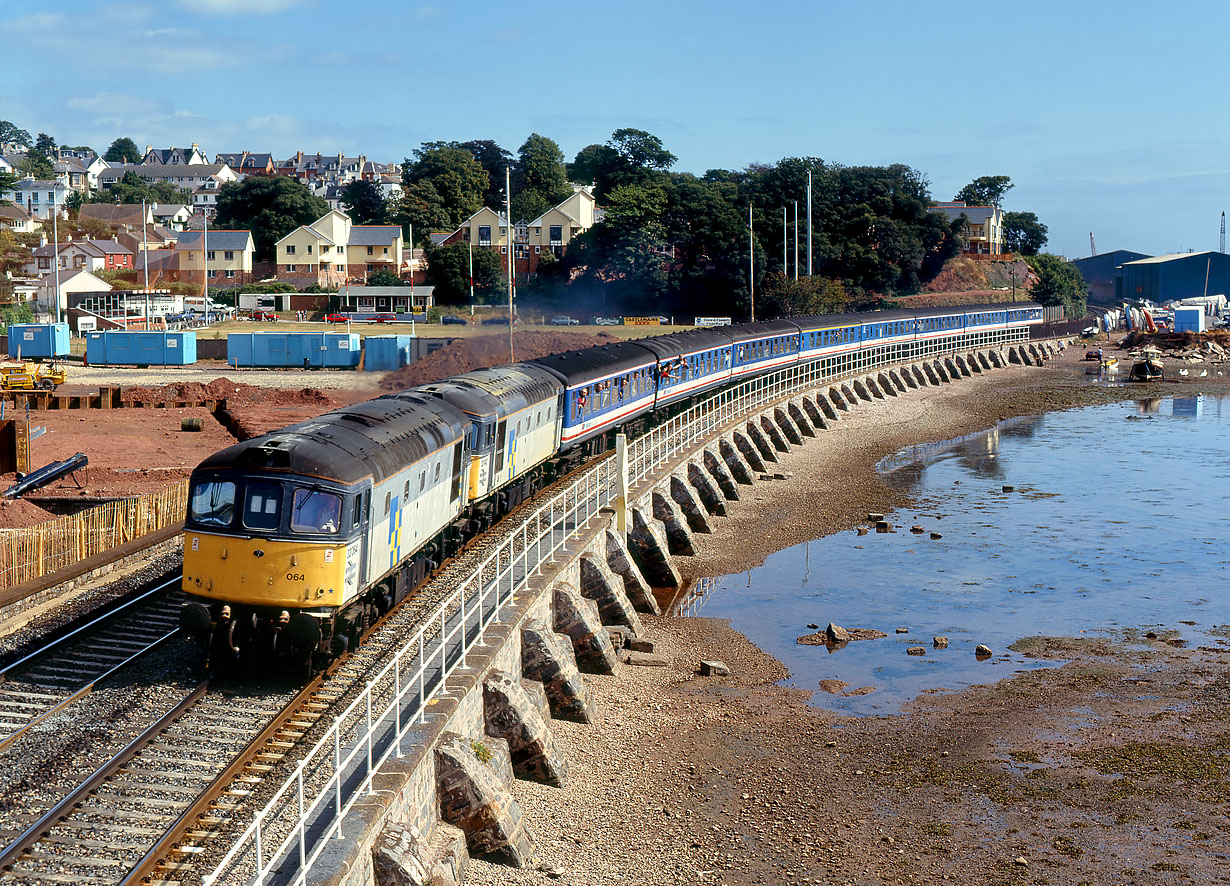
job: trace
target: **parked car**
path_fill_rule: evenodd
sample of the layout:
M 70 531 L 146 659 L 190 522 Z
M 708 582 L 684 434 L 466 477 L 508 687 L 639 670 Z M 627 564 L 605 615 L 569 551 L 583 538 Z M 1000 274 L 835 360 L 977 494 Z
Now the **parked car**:
M 616 326 L 621 325 L 621 321 L 616 318 L 600 317 L 596 317 L 592 320 L 594 325 L 605 326 Z
M 393 323 L 400 322 L 396 314 L 388 313 L 383 313 L 381 314 L 376 314 L 368 318 L 370 322 L 379 323 Z
M 277 322 L 279 318 L 276 313 L 260 310 L 255 310 L 250 316 L 251 321 Z
M 483 325 L 508 325 L 509 321 L 507 316 L 496 315 L 485 318 L 481 321 Z
M 442 317 L 440 321 L 442 325 L 469 325 L 468 321 L 461 316 L 449 314 Z
M 324 321 L 328 323 L 344 323 L 348 322 L 349 318 L 347 315 L 335 313 L 325 315 Z
M 552 317 L 549 321 L 549 325 L 560 326 L 566 326 L 579 325 L 579 321 L 565 315 L 559 315 Z

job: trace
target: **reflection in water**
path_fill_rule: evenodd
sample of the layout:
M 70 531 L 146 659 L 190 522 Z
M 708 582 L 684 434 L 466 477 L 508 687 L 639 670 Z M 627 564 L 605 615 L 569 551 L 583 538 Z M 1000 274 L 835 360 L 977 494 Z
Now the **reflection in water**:
M 754 571 L 720 578 L 701 592 L 706 616 L 722 617 L 791 669 L 793 685 L 814 691 L 813 703 L 850 713 L 888 713 L 923 691 L 999 680 L 1018 670 L 1053 665 L 1024 658 L 1007 647 L 1030 635 L 1074 636 L 1147 629 L 1176 630 L 1196 643 L 1216 625 L 1230 623 L 1230 598 L 1225 583 L 1230 557 L 1223 540 L 1230 535 L 1230 439 L 1221 414 L 1226 399 L 1204 396 L 1113 404 L 1014 420 L 989 431 L 942 443 L 912 447 L 884 460 L 879 466 L 888 482 L 913 493 L 917 507 L 888 517 L 900 530 L 883 534 L 838 533 L 775 554 Z M 845 627 L 881 629 L 888 637 L 851 643 L 832 654 L 794 642 L 814 625 L 832 621 Z M 875 688 L 864 696 L 819 692 L 840 684 Z M 988 662 L 977 662 L 973 649 L 984 642 L 996 652 Z M 932 648 L 932 636 L 949 637 L 948 649 Z M 906 656 L 907 647 L 922 645 L 926 656 Z M 1145 413 L 1154 421 L 1124 421 Z M 899 531 L 914 524 L 924 532 Z

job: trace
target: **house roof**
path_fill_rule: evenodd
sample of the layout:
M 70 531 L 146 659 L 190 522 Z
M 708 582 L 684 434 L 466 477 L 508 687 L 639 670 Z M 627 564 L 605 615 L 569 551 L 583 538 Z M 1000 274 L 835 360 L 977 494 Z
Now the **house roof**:
M 397 226 L 357 226 L 352 226 L 348 246 L 377 246 L 392 245 L 401 233 L 401 228 Z
M 96 257 L 100 257 L 108 254 L 126 255 L 133 255 L 132 251 L 113 240 L 75 240 L 59 244 L 59 253 L 75 248 L 85 253 Z M 32 250 L 32 255 L 40 257 L 54 255 L 57 251 L 54 244 L 48 243 Z
M 120 164 L 99 172 L 100 181 L 120 180 L 126 172 L 131 171 L 143 177 L 190 177 L 197 178 L 217 175 L 224 169 L 230 168 L 227 164 Z
M 102 291 L 109 291 L 112 286 L 84 269 L 68 269 L 45 275 L 39 285 L 50 287 L 55 285 L 55 279 L 57 276 L 61 286 L 81 276 L 83 283 L 91 280 L 96 281 Z
M 0 218 L 5 218 L 20 221 L 28 221 L 32 217 L 22 207 L 15 205 L 0 205 Z
M 225 163 L 234 169 L 253 168 L 263 169 L 273 162 L 271 153 L 253 153 L 245 151 L 228 153 L 218 153 L 214 159 L 219 163 Z
M 142 204 L 83 204 L 79 212 L 79 218 L 93 218 L 110 223 L 135 225 L 139 226 L 143 223 Z
M 209 230 L 206 242 L 207 248 L 221 250 L 243 251 L 252 247 L 253 242 L 251 232 L 247 230 Z M 181 232 L 176 247 L 179 250 L 201 249 L 202 231 Z
M 160 218 L 173 216 L 181 212 L 190 209 L 184 204 L 153 204 L 152 213 L 155 218 Z
M 315 229 L 305 225 L 302 225 L 276 241 L 275 246 L 280 243 L 288 239 L 297 233 L 303 231 L 311 234 L 320 240 L 331 245 L 334 244 L 332 240 Z

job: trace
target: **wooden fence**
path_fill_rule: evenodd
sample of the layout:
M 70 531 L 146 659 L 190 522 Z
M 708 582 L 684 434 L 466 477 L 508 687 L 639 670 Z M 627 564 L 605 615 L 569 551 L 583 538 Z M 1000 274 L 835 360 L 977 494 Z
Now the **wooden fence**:
M 70 516 L 66 516 L 32 526 L 0 531 L 0 589 L 5 589 L 62 570 L 84 559 L 110 550 L 181 520 L 186 512 L 188 481 L 184 480 L 173 487 L 139 496 L 103 504 Z

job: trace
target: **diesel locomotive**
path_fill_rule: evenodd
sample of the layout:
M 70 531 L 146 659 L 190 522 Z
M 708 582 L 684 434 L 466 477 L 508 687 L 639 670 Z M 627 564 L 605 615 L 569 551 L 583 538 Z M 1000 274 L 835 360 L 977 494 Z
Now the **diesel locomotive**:
M 787 366 L 862 351 L 909 360 L 922 340 L 973 348 L 987 339 L 984 333 L 1042 323 L 1042 307 L 1034 303 L 793 318 L 697 330 L 604 345 L 471 372 L 346 407 L 224 449 L 205 460 L 192 472 L 185 529 L 182 582 L 187 598 L 181 623 L 189 632 L 207 639 L 225 605 L 233 621 L 227 628 L 227 655 L 254 662 L 267 655 L 293 666 L 320 665 L 356 644 L 363 631 L 421 582 L 445 557 L 576 463 L 606 447 L 615 429 L 637 430 L 679 410 L 714 389 Z

